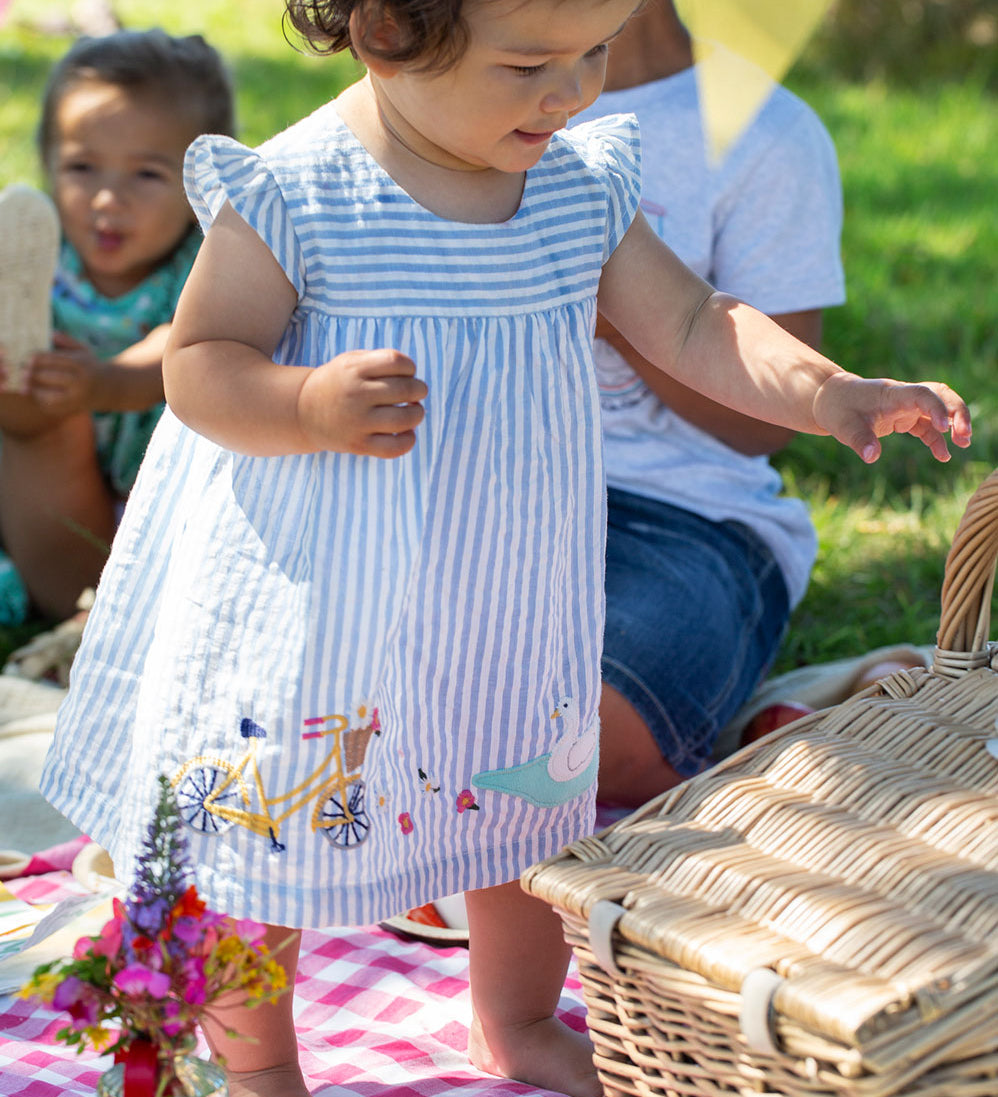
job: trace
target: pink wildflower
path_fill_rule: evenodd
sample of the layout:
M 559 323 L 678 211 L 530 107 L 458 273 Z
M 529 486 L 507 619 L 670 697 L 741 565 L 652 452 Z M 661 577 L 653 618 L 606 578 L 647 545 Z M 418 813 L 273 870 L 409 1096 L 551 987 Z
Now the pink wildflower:
M 411 834 L 415 828 L 409 812 L 403 812 L 398 816 L 398 820 L 402 833 L 405 835 Z
M 234 930 L 237 936 L 250 946 L 255 946 L 263 943 L 266 932 L 266 926 L 258 922 L 248 919 L 241 919 L 234 922 Z
M 118 917 L 114 917 L 104 924 L 98 938 L 83 938 L 77 942 L 77 946 L 74 950 L 74 958 L 80 958 L 86 954 L 86 950 L 91 950 L 93 955 L 111 958 L 119 953 L 122 943 L 122 923 Z M 85 946 L 82 955 L 77 954 L 80 945 Z
M 207 984 L 204 972 L 204 960 L 199 957 L 191 957 L 184 962 L 183 967 L 184 982 L 182 993 L 183 1000 L 190 1005 L 201 1005 L 205 1003 Z
M 164 998 L 170 990 L 170 979 L 164 972 L 152 970 L 144 965 L 133 963 L 116 973 L 112 981 L 113 985 L 128 997 L 139 997 L 146 994 L 154 998 Z
M 180 1016 L 181 1008 L 179 1003 L 174 1000 L 169 1000 L 164 1004 L 163 1013 L 163 1021 L 162 1028 L 165 1035 L 169 1037 L 174 1038 L 181 1034 L 187 1026 L 185 1022 Z

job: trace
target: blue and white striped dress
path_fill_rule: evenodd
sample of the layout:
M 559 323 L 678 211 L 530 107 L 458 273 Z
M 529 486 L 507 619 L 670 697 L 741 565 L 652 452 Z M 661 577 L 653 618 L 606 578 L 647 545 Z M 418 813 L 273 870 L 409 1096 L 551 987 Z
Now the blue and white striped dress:
M 557 135 L 527 179 L 519 211 L 504 224 L 446 222 L 418 205 L 373 161 L 329 104 L 253 152 L 225 137 L 200 138 L 187 155 L 188 194 L 206 226 L 227 199 L 268 245 L 298 293 L 298 306 L 275 357 L 283 363 L 312 366 L 348 349 L 394 347 L 411 356 L 429 391 L 415 449 L 396 461 L 329 453 L 263 458 L 234 454 L 199 436 L 166 413 L 149 449 L 102 580 L 43 777 L 43 790 L 55 806 L 106 848 L 124 872 L 139 849 L 160 772 L 172 779 L 188 828 L 199 890 L 215 908 L 284 925 L 369 923 L 448 893 L 505 882 L 590 830 L 593 816 L 603 592 L 604 493 L 599 412 L 591 349 L 600 269 L 630 224 L 639 198 L 638 141 L 634 120 L 619 117 Z

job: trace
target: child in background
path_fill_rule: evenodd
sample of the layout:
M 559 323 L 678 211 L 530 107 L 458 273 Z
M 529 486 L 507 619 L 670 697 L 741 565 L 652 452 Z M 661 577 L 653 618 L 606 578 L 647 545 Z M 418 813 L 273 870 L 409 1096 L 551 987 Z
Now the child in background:
M 31 360 L 25 388 L 0 393 L 0 537 L 38 610 L 54 618 L 70 615 L 83 588 L 96 585 L 119 514 L 163 406 L 162 355 L 174 308 L 201 239 L 183 189 L 182 172 L 184 150 L 199 133 L 233 133 L 233 92 L 220 56 L 199 36 L 176 38 L 158 30 L 128 31 L 77 41 L 51 71 L 44 97 L 38 138 L 42 163 L 61 223 L 63 239 L 52 298 L 54 345 Z
M 711 396 L 790 428 L 835 436 L 872 462 L 882 434 L 907 430 L 946 460 L 945 430 L 960 447 L 970 443 L 968 409 L 947 386 L 864 379 L 844 371 L 747 306 L 714 292 L 659 242 L 639 212 L 638 135 L 626 116 L 560 132 L 601 90 L 607 46 L 632 14 L 636 0 L 497 0 L 451 3 L 287 0 L 290 21 L 322 51 L 353 49 L 368 69 L 364 79 L 254 152 L 226 138 L 198 138 L 187 155 L 188 193 L 208 232 L 178 306 L 163 368 L 169 408 L 155 433 L 102 580 L 41 782 L 50 801 L 109 851 L 126 879 L 157 773 L 169 774 L 189 828 L 198 887 L 214 907 L 267 922 L 274 945 L 293 927 L 371 923 L 439 896 L 467 890 L 472 1008 L 469 1055 L 479 1069 L 578 1097 L 600 1094 L 588 1041 L 554 1016 L 570 955 L 556 914 L 517 885 L 522 870 L 592 830 L 597 759 L 604 507 L 600 414 L 591 353 L 598 287 L 605 316 L 648 359 Z M 289 997 L 254 1012 L 236 1001 L 205 1027 L 210 1046 L 227 1061 L 232 1095 L 305 1094 Z M 296 946 L 281 952 L 293 982 Z

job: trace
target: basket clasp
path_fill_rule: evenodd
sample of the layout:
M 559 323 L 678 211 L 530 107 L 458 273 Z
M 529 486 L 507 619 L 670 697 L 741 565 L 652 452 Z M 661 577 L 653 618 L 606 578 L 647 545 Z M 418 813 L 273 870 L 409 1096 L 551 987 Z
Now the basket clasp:
M 773 1054 L 779 1053 L 773 1029 L 774 1008 L 773 1001 L 776 993 L 785 979 L 770 968 L 762 967 L 748 972 L 741 984 L 741 1002 L 739 1022 L 742 1033 L 750 1047 L 755 1051 Z
M 589 944 L 598 963 L 609 974 L 619 976 L 624 975 L 615 962 L 613 946 L 613 934 L 619 921 L 626 912 L 624 906 L 610 900 L 604 899 L 596 902 L 590 910 L 588 921 Z

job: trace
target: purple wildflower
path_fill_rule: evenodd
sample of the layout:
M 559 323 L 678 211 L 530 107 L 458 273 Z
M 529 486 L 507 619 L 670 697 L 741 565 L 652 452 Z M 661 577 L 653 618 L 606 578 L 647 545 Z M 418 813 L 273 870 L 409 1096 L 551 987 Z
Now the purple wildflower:
M 72 975 L 60 983 L 55 992 L 52 1002 L 54 1008 L 67 1011 L 74 1022 L 74 1028 L 87 1028 L 97 1021 L 100 1003 L 94 987 Z
M 154 939 L 164 927 L 170 912 L 189 886 L 191 873 L 188 858 L 188 844 L 172 788 L 167 777 L 158 777 L 159 795 L 153 819 L 149 826 L 137 864 L 136 874 L 126 905 L 130 922 L 141 933 Z

